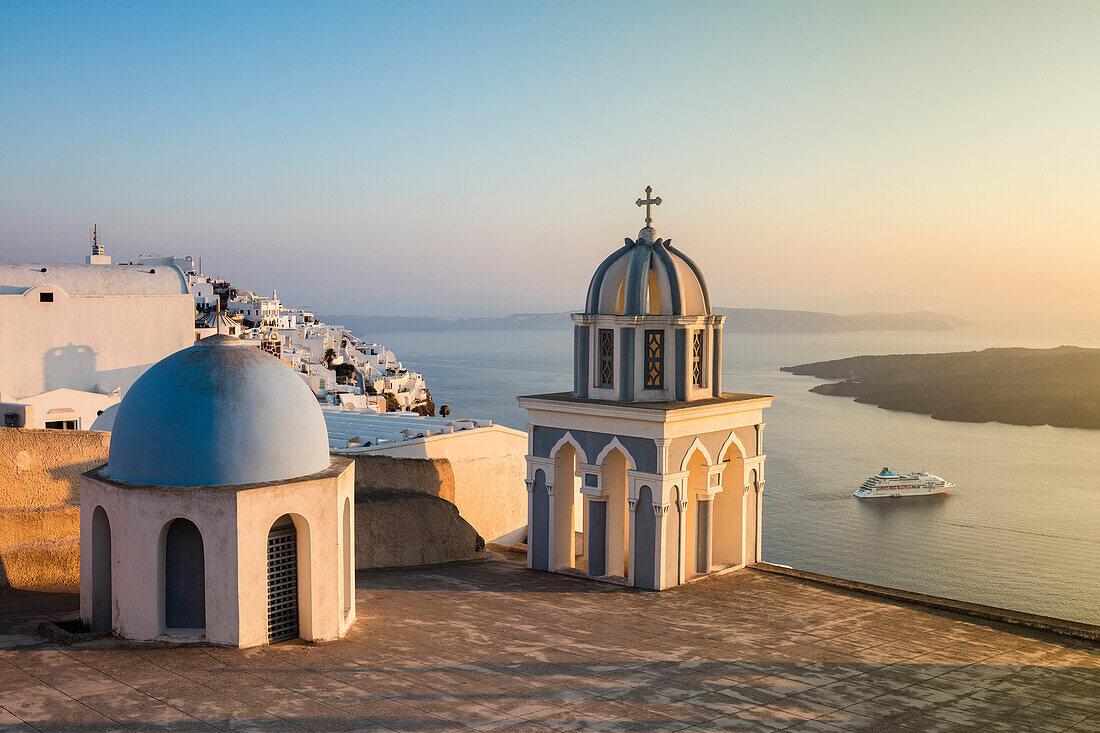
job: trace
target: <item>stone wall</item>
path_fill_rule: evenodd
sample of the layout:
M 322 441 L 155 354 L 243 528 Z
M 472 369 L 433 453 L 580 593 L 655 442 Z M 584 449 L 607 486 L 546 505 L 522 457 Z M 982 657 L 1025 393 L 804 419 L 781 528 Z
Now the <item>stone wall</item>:
M 458 509 L 450 502 L 421 491 L 398 491 L 372 490 L 357 494 L 355 509 L 355 565 L 357 569 L 410 566 L 441 563 L 476 558 L 484 548 L 484 541 L 473 527 L 460 516 Z
M 0 586 L 34 589 L 74 589 L 79 581 L 79 478 L 82 473 L 106 462 L 110 436 L 104 432 L 6 428 L 0 428 Z
M 527 513 L 526 470 L 527 434 L 500 426 L 491 427 L 434 436 L 423 439 L 362 449 L 342 454 L 356 459 L 356 493 L 373 490 L 414 491 L 441 498 L 454 504 L 462 517 L 489 543 L 511 544 L 522 539 L 526 532 Z

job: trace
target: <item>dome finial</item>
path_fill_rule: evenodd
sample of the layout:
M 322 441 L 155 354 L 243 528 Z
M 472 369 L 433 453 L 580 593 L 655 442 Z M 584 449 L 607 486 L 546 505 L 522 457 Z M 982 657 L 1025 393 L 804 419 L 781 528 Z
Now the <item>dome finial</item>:
M 646 199 L 638 199 L 635 204 L 640 207 L 644 205 L 646 208 L 646 214 L 645 223 L 647 228 L 650 228 L 652 224 L 651 207 L 654 205 L 661 205 L 662 201 L 661 197 L 652 197 L 652 187 L 648 185 L 645 189 L 646 195 Z

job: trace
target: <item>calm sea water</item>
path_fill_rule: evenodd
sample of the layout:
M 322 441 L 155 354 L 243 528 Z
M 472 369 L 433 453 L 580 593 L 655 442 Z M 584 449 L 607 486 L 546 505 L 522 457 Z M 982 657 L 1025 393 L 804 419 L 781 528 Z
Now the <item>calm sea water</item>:
M 1010 345 L 1050 347 L 1065 343 L 1095 347 L 1079 339 L 1009 338 L 968 330 L 946 333 L 874 332 L 847 334 L 726 334 L 724 384 L 727 390 L 775 395 L 774 405 L 765 414 L 766 481 L 763 550 L 766 561 L 826 574 L 925 593 L 1100 624 L 1100 432 L 1060 428 L 954 423 L 861 405 L 848 398 L 824 396 L 807 392 L 819 380 L 778 372 L 780 366 L 865 354 L 951 351 Z M 424 372 L 437 405 L 450 404 L 455 415 L 487 417 L 522 430 L 527 420 L 515 401 L 516 395 L 571 390 L 572 336 L 568 330 L 546 332 L 456 331 L 367 334 L 387 344 L 408 367 Z M 943 496 L 857 501 L 850 492 L 883 465 L 905 470 L 923 468 L 958 484 Z

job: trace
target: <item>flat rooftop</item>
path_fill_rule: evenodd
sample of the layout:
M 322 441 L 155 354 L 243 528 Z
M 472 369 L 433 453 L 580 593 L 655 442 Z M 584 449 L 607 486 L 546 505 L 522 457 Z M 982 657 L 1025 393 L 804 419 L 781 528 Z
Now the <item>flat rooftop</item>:
M 667 411 L 681 409 L 743 402 L 761 399 L 773 399 L 772 395 L 764 395 L 741 393 L 724 393 L 720 396 L 690 401 L 630 402 L 622 402 L 610 400 L 587 398 L 579 398 L 572 392 L 560 392 L 531 395 L 522 395 L 517 399 L 535 399 L 580 404 L 602 405 L 647 410 L 660 410 Z
M 62 648 L 33 634 L 39 618 L 57 619 L 77 608 L 76 596 L 12 592 L 0 598 L 0 730 L 90 731 L 155 727 L 179 731 L 240 729 L 344 731 L 491 729 L 497 731 L 599 730 L 986 731 L 1100 731 L 1100 645 L 915 607 L 751 569 L 712 578 L 658 594 L 527 570 L 518 556 L 494 556 L 490 560 L 414 569 L 361 572 L 356 577 L 359 620 L 345 640 L 319 645 L 292 643 L 252 650 L 131 644 L 111 638 Z
M 431 436 L 485 428 L 494 425 L 491 419 L 451 417 L 428 417 L 406 411 L 378 413 L 367 410 L 349 410 L 323 404 L 322 412 L 326 425 L 330 450 L 401 443 Z

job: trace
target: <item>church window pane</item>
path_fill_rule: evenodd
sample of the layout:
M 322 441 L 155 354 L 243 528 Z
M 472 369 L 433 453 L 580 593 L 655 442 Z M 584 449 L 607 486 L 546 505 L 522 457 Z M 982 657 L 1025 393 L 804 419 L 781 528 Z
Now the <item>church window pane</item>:
M 645 380 L 644 385 L 646 389 L 663 389 L 663 340 L 664 332 L 660 330 L 646 330 L 645 335 L 646 350 L 645 359 Z
M 598 355 L 599 361 L 599 366 L 598 373 L 600 386 L 607 387 L 613 386 L 614 368 L 614 334 L 612 329 L 601 329 L 598 331 L 599 343 Z
M 704 372 L 703 367 L 704 344 L 702 331 L 696 331 L 693 333 L 692 354 L 692 380 L 693 386 L 698 387 L 704 386 L 703 379 Z

